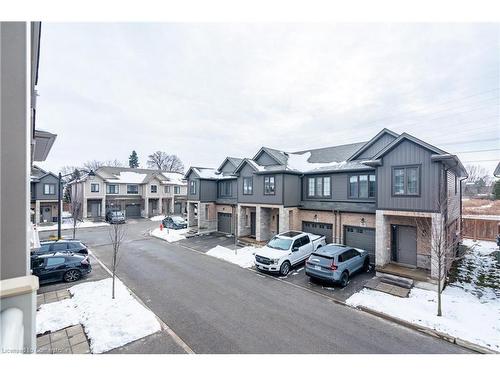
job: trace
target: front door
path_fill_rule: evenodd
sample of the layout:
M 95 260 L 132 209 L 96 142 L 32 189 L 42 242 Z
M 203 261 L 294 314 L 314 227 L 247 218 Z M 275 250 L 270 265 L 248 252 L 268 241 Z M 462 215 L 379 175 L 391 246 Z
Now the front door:
M 250 234 L 253 236 L 257 235 L 256 234 L 256 214 L 255 212 L 251 212 L 250 215 Z
M 52 220 L 52 210 L 50 206 L 43 206 L 39 209 L 41 210 L 42 218 L 42 222 L 51 222 Z
M 402 226 L 398 225 L 396 228 L 396 232 L 394 237 L 396 241 L 395 251 L 397 255 L 396 261 L 403 264 L 416 267 L 417 263 L 417 243 L 416 228 L 411 226 Z

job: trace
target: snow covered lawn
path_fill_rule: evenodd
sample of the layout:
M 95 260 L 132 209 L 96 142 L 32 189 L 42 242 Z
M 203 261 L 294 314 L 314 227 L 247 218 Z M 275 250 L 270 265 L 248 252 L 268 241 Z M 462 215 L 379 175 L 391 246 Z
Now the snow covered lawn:
M 96 227 L 109 225 L 108 223 L 104 222 L 79 221 L 77 223 L 77 229 L 80 228 Z M 37 228 L 38 232 L 45 231 L 57 230 L 57 223 L 55 223 L 51 225 L 37 225 Z M 73 220 L 71 219 L 63 219 L 61 225 L 61 229 L 72 229 L 73 227 Z
M 170 243 L 178 241 L 186 238 L 185 235 L 188 231 L 188 229 L 169 229 L 165 228 L 161 231 L 160 228 L 156 228 L 150 232 L 151 235 L 158 238 L 162 239 Z
M 256 248 L 250 246 L 241 248 L 237 248 L 237 250 L 232 250 L 228 248 L 219 245 L 209 250 L 206 254 L 238 265 L 244 268 L 249 268 L 254 265 L 255 255 Z
M 82 324 L 90 342 L 91 353 L 102 353 L 149 335 L 161 329 L 160 324 L 152 312 L 141 305 L 128 291 L 122 282 L 116 278 L 115 285 L 115 299 L 111 299 L 112 281 L 111 277 L 100 281 L 84 283 L 68 288 L 73 297 L 56 302 L 42 305 L 37 313 L 37 334 L 59 330 L 77 324 Z
M 150 217 L 150 220 L 153 221 L 161 221 L 167 216 L 163 215 L 158 215 L 156 216 Z
M 496 351 L 500 351 L 500 296 L 498 287 L 494 287 L 500 280 L 500 266 L 491 253 L 497 248 L 493 242 L 483 241 L 474 242 L 465 240 L 464 245 L 471 247 L 456 267 L 456 274 L 442 293 L 442 317 L 436 316 L 437 308 L 437 292 L 413 288 L 408 298 L 401 298 L 377 291 L 365 289 L 351 296 L 345 303 L 354 306 L 362 306 L 447 334 Z

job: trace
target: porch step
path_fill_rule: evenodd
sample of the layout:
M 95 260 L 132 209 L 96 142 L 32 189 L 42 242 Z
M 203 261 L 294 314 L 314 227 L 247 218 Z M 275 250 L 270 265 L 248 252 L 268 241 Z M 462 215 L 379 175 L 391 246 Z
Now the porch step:
M 399 285 L 397 285 L 390 283 L 384 282 L 381 277 L 375 277 L 367 282 L 364 286 L 365 288 L 374 290 L 396 296 L 402 298 L 408 298 L 411 288 L 404 287 Z
M 387 274 L 383 274 L 380 278 L 381 282 L 388 284 L 410 289 L 414 286 L 414 280 L 409 278 Z

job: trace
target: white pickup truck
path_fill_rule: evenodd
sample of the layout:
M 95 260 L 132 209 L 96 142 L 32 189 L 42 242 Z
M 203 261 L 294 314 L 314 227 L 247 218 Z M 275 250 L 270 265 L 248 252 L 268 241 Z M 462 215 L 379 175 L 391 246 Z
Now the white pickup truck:
M 307 259 L 314 251 L 322 246 L 326 245 L 325 236 L 322 236 L 304 232 L 294 231 L 288 231 L 275 236 L 263 247 L 257 250 L 255 254 L 255 264 L 257 269 L 272 272 L 278 272 L 285 277 L 289 272 L 291 267 Z

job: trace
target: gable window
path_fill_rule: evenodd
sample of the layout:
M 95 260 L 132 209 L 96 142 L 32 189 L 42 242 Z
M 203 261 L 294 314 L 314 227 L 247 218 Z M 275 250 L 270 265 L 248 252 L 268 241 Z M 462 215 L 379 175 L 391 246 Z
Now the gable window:
M 195 195 L 196 193 L 196 181 L 192 180 L 190 182 L 190 193 L 191 195 Z
M 150 188 L 150 192 L 153 193 L 157 193 L 157 185 L 151 185 Z
M 99 192 L 99 184 L 97 183 L 91 183 L 91 192 Z
M 244 177 L 243 180 L 243 194 L 246 195 L 252 195 L 253 193 L 253 178 L 251 177 Z
M 274 195 L 275 193 L 275 176 L 265 176 L 264 179 L 264 194 L 267 195 Z
M 325 177 L 308 177 L 308 197 L 313 198 L 319 198 L 330 197 L 331 193 L 331 176 Z
M 349 198 L 375 198 L 376 182 L 376 178 L 374 174 L 366 174 L 364 175 L 353 175 L 349 177 Z
M 127 185 L 127 194 L 138 194 L 138 185 Z
M 231 181 L 223 181 L 219 183 L 219 197 L 227 197 L 231 196 Z
M 393 168 L 392 177 L 392 187 L 393 195 L 419 195 L 419 188 L 420 183 L 419 179 L 420 175 L 418 166 L 410 166 L 406 167 L 397 167 Z
M 110 194 L 118 194 L 119 192 L 119 185 L 115 184 L 111 184 L 107 185 L 107 193 Z
M 174 194 L 180 194 L 180 186 L 174 186 Z
M 164 189 L 165 194 L 166 193 L 170 193 L 170 186 L 165 186 Z
M 44 184 L 43 187 L 44 195 L 54 195 L 55 193 L 55 184 Z

